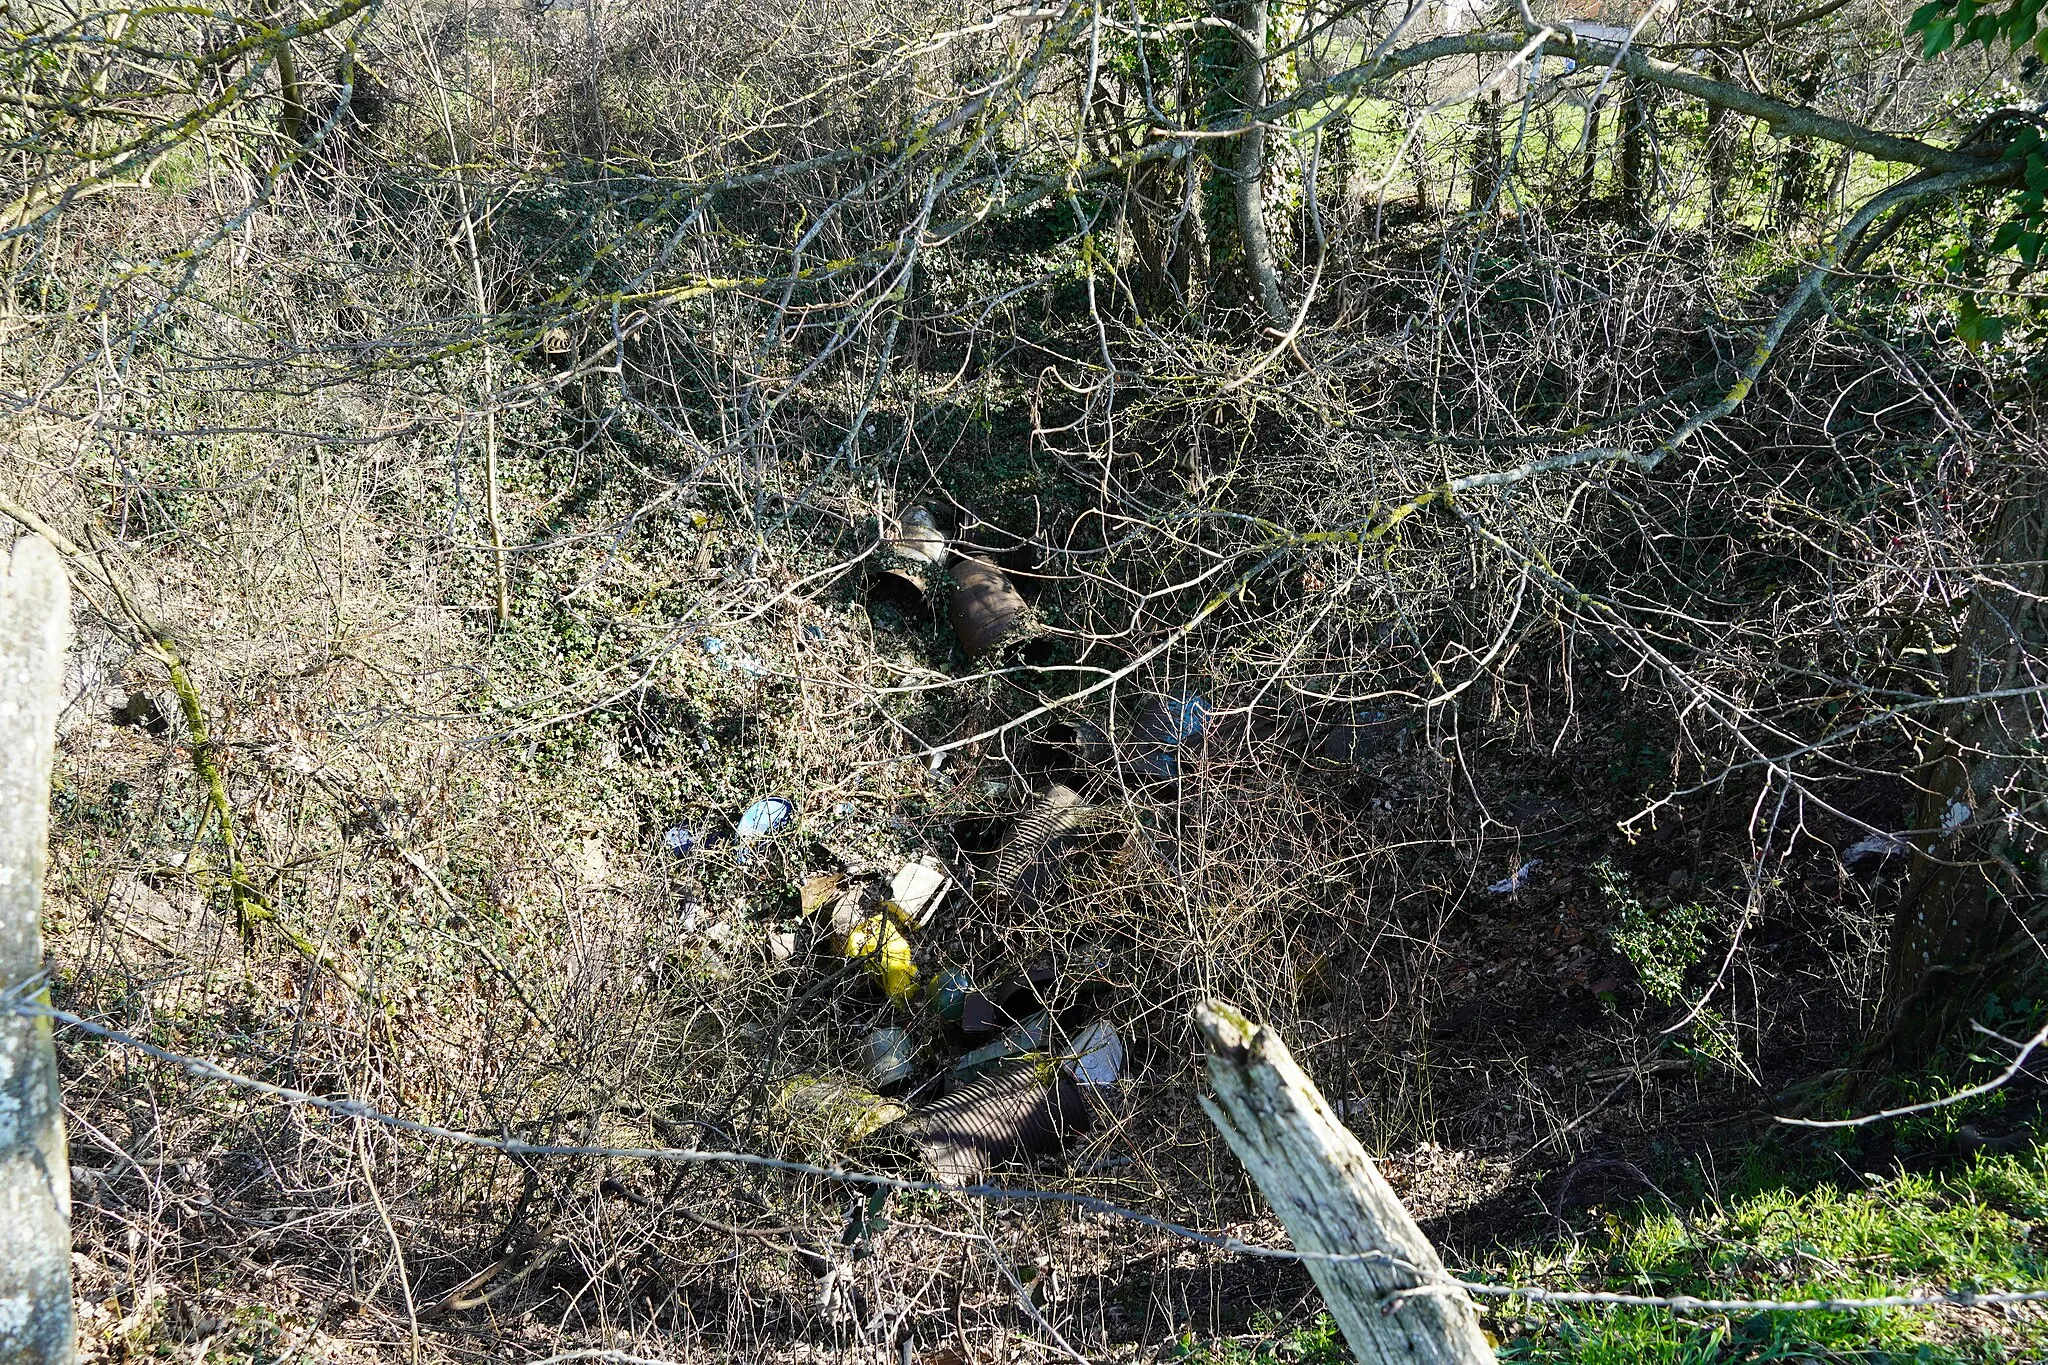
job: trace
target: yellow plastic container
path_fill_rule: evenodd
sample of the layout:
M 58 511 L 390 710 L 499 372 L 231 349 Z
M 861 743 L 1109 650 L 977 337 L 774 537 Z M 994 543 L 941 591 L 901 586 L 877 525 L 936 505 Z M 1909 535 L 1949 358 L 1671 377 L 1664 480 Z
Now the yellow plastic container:
M 885 995 L 894 1003 L 909 1004 L 914 994 L 919 978 L 919 971 L 912 957 L 912 943 L 900 921 L 900 913 L 891 902 L 883 902 L 883 912 L 863 919 L 847 933 L 846 954 L 849 959 L 864 960 L 881 985 Z

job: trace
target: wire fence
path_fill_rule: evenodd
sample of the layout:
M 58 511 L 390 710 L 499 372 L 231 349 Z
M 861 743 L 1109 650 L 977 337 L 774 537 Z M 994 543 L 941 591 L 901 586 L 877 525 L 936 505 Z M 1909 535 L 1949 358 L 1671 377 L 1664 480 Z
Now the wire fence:
M 246 1076 L 204 1059 L 175 1052 L 116 1029 L 27 998 L 46 983 L 35 977 L 0 997 L 0 1004 L 16 1015 L 39 1017 L 180 1068 L 192 1074 L 293 1105 L 304 1106 L 458 1146 L 491 1150 L 522 1158 L 585 1158 L 766 1169 L 878 1191 L 932 1193 L 998 1202 L 1054 1204 L 1123 1221 L 1228 1255 L 1284 1262 L 1375 1265 L 1406 1272 L 1422 1282 L 1389 1295 L 1388 1309 L 1417 1294 L 1450 1292 L 1560 1306 L 1602 1306 L 1664 1309 L 1677 1313 L 1822 1312 L 1945 1307 L 1971 1308 L 2048 1302 L 2048 1288 L 1979 1291 L 1969 1289 L 1870 1296 L 1793 1299 L 1723 1298 L 1568 1290 L 1458 1278 L 1438 1281 L 1403 1259 L 1380 1250 L 1328 1251 L 1277 1247 L 1191 1227 L 1146 1212 L 1076 1192 L 991 1184 L 949 1185 L 879 1172 L 828 1166 L 747 1152 L 688 1148 L 535 1143 L 458 1129 L 384 1112 L 357 1100 L 328 1097 Z M 593 1359 L 639 1360 L 616 1352 L 596 1352 L 550 1357 L 554 1361 Z

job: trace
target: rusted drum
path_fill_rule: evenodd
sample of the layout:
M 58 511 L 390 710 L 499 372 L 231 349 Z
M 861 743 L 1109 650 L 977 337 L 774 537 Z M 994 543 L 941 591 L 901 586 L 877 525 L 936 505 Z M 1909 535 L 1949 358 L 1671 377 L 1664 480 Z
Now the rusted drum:
M 957 636 L 969 658 L 977 658 L 1030 635 L 1034 627 L 1027 605 L 1001 570 L 980 560 L 961 558 L 954 561 L 949 572 L 954 586 L 948 613 Z
M 898 518 L 895 534 L 885 540 L 877 562 L 879 570 L 869 590 L 870 601 L 884 602 L 906 613 L 920 609 L 933 584 L 933 574 L 944 565 L 949 553 L 948 543 L 927 508 L 915 506 L 905 509 Z
M 897 534 L 890 542 L 891 551 L 898 557 L 917 564 L 935 567 L 943 565 L 948 555 L 948 546 L 944 535 L 938 528 L 930 511 L 922 506 L 911 506 L 899 516 Z

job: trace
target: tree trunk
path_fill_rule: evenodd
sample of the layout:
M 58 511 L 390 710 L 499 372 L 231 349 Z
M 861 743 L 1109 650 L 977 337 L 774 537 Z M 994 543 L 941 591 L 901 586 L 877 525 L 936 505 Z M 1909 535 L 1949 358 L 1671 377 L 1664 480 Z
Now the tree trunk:
M 1810 139 L 1793 139 L 1780 161 L 1778 202 L 1776 206 L 1775 225 L 1781 232 L 1796 229 L 1805 217 L 1810 191 L 1813 151 Z
M 1186 305 L 1185 250 L 1174 216 L 1178 198 L 1173 162 L 1149 162 L 1134 171 L 1126 197 L 1125 218 L 1139 265 L 1139 297 L 1148 308 L 1166 309 Z
M 1266 166 L 1265 129 L 1256 125 L 1238 137 L 1233 172 L 1237 227 L 1249 287 L 1253 300 L 1271 323 L 1284 327 L 1290 319 L 1280 288 L 1265 219 L 1263 184 Z M 1243 110 L 1256 110 L 1266 103 L 1265 57 L 1268 23 L 1268 0 L 1250 0 L 1240 12 L 1238 95 Z
M 1332 119 L 1327 129 L 1325 162 L 1327 170 L 1323 187 L 1319 191 L 1320 207 L 1327 224 L 1338 229 L 1348 226 L 1352 218 L 1357 172 L 1356 134 L 1353 116 L 1347 112 Z
M 1429 207 L 1429 166 L 1427 153 L 1426 126 L 1417 115 L 1410 115 L 1414 121 L 1410 126 L 1414 129 L 1413 142 L 1409 158 L 1413 175 L 1416 208 L 1419 217 L 1427 214 Z
M 1642 84 L 1634 79 L 1624 81 L 1624 92 L 1619 114 L 1621 120 L 1618 177 L 1618 206 L 1621 217 L 1627 221 L 1638 221 L 1644 216 L 1647 185 L 1645 173 L 1648 165 L 1649 102 Z
M 2042 806 L 2048 799 L 2048 770 L 2039 739 L 2048 729 L 2041 693 L 1961 703 L 1938 736 L 1936 752 L 1919 768 L 1913 862 L 1893 922 L 1879 1012 L 1865 1052 L 1865 1071 L 1921 1068 L 1970 1019 L 1991 992 L 2011 989 L 2043 964 L 2032 919 L 2048 897 Z M 2026 688 L 2048 680 L 2048 488 L 2032 487 L 2009 500 L 1969 610 L 1962 638 L 1950 656 L 1948 695 L 1959 697 Z
M 1597 186 L 1596 180 L 1602 124 L 1602 103 L 1596 100 L 1588 106 L 1585 117 L 1583 144 L 1583 165 L 1581 175 L 1580 195 L 1582 202 L 1590 204 L 1595 198 Z
M 1791 138 L 1779 161 L 1779 185 L 1774 223 L 1782 232 L 1796 229 L 1805 219 L 1812 192 L 1813 170 L 1816 157 L 1812 138 Z M 1826 71 L 1824 59 L 1816 59 L 1795 84 L 1792 91 L 1794 101 L 1803 105 L 1811 104 L 1818 94 Z
M 1725 234 L 1729 226 L 1729 196 L 1733 173 L 1735 131 L 1726 109 L 1710 103 L 1706 108 L 1705 149 L 1708 186 L 1708 229 L 1717 235 Z M 1706 73 L 1714 80 L 1727 80 L 1726 60 L 1716 56 L 1710 64 Z
M 1472 175 L 1470 189 L 1470 208 L 1475 214 L 1493 205 L 1497 193 L 1504 159 L 1499 95 L 1495 93 L 1477 100 L 1474 113 L 1475 121 L 1472 149 Z

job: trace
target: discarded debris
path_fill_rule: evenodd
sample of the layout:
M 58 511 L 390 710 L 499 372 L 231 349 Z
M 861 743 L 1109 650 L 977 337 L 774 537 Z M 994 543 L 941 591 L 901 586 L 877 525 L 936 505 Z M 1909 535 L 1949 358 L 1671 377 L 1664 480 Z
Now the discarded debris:
M 920 928 L 929 923 L 953 883 L 952 877 L 943 863 L 931 855 L 924 855 L 905 864 L 893 877 L 889 898 L 909 925 Z
M 736 836 L 743 844 L 767 837 L 785 825 L 796 814 L 793 803 L 781 797 L 767 797 L 755 801 L 745 809 L 736 827 Z
M 1211 710 L 1205 698 L 1191 691 L 1182 691 L 1174 696 L 1154 698 L 1141 717 L 1138 727 L 1138 738 L 1146 747 L 1135 761 L 1135 766 L 1143 772 L 1162 779 L 1173 779 L 1179 777 L 1182 745 L 1204 734 Z
M 964 650 L 970 659 L 984 656 L 1033 633 L 1033 624 L 1027 604 L 1002 571 L 985 562 L 965 557 L 954 560 L 949 572 L 954 587 L 949 604 L 949 618 Z
M 815 1140 L 857 1143 L 910 1113 L 904 1105 L 847 1083 L 808 1076 L 793 1077 L 778 1093 L 776 1107 L 783 1117 Z
M 887 604 L 903 612 L 921 611 L 926 605 L 934 574 L 948 559 L 948 543 L 927 508 L 912 505 L 899 516 L 895 535 L 885 539 L 877 573 L 867 592 L 871 601 Z
M 1049 1080 L 1035 1068 L 1015 1068 L 980 1077 L 916 1113 L 905 1127 L 937 1183 L 957 1186 L 979 1183 L 991 1165 L 1025 1156 L 1046 1154 L 1060 1149 L 1069 1134 L 1087 1129 L 1092 1119 L 1091 1107 L 1082 1088 L 1063 1071 L 1055 1070 Z
M 1041 964 L 1032 968 L 1022 977 L 1009 980 L 991 991 L 970 993 L 964 1000 L 961 1021 L 962 1031 L 970 1036 L 982 1036 L 996 1031 L 1004 1022 L 1019 1017 L 1010 1007 L 1021 997 L 1036 1010 L 1046 991 L 1057 979 L 1057 973 L 1051 965 Z
M 1153 737 L 1165 743 L 1183 743 L 1204 733 L 1210 713 L 1209 703 L 1199 693 L 1183 691 L 1171 698 L 1159 698 L 1152 713 L 1155 728 Z
M 838 890 L 836 897 L 830 899 L 829 933 L 835 949 L 843 953 L 848 951 L 848 942 L 855 929 L 865 920 L 879 911 L 879 905 L 870 903 L 871 884 L 858 884 Z M 814 903 L 807 892 L 804 903 L 809 907 L 827 903 L 822 900 Z M 837 880 L 843 886 L 844 878 Z
M 1494 894 L 1515 894 L 1526 885 L 1530 876 L 1541 864 L 1542 859 L 1531 859 L 1525 862 L 1506 878 L 1489 885 L 1486 890 Z
M 1084 1027 L 1072 1041 L 1069 1055 L 1062 1065 L 1063 1070 L 1080 1084 L 1090 1087 L 1104 1087 L 1112 1085 L 1122 1076 L 1125 1060 L 1124 1045 L 1114 1026 L 1107 1021 L 1098 1019 Z
M 998 848 L 991 877 L 996 890 L 1031 905 L 1048 898 L 1064 876 L 1058 862 L 1072 836 L 1087 828 L 1096 814 L 1072 788 L 1057 784 L 1051 787 L 1032 810 L 1018 820 Z
M 727 671 L 735 671 L 754 677 L 766 677 L 773 671 L 768 666 L 744 651 L 731 648 L 727 641 L 715 636 L 705 636 L 700 640 L 705 653 L 710 656 L 717 667 Z
M 1316 756 L 1330 764 L 1358 765 L 1407 748 L 1410 737 L 1410 725 L 1402 715 L 1389 710 L 1362 707 L 1352 710 L 1347 717 L 1331 725 L 1321 735 L 1315 750 Z
M 1851 866 L 1867 858 L 1886 859 L 1896 854 L 1910 851 L 1910 846 L 1903 841 L 1889 834 L 1872 833 L 1843 850 L 1839 856 L 1844 866 Z
M 861 920 L 846 934 L 846 956 L 850 959 L 863 960 L 889 1000 L 899 1004 L 908 1001 L 916 988 L 919 972 L 913 960 L 911 941 L 893 914 L 885 907 L 883 911 Z
M 928 988 L 928 998 L 935 1012 L 947 1022 L 959 1023 L 962 1019 L 967 999 L 974 989 L 971 977 L 966 972 L 956 968 L 946 968 L 935 974 Z
M 147 692 L 117 689 L 109 694 L 110 718 L 115 725 L 138 727 L 156 736 L 168 732 L 169 722 L 165 709 Z
M 758 799 L 746 808 L 731 835 L 738 845 L 735 854 L 736 861 L 744 865 L 751 861 L 748 845 L 766 838 L 783 827 L 795 814 L 794 804 L 780 796 Z M 719 843 L 724 841 L 715 836 L 706 843 Z
M 1190 859 L 1184 852 L 1179 836 L 1180 826 L 1179 813 L 1171 809 L 1141 808 L 1137 813 L 1137 820 L 1123 851 L 1123 857 L 1130 868 L 1147 868 L 1164 875 L 1167 880 L 1178 883 L 1186 876 Z
M 905 1079 L 912 1073 L 914 1050 L 909 1034 L 900 1027 L 883 1027 L 875 1030 L 865 1039 L 862 1050 L 862 1059 L 869 1081 L 879 1089 L 884 1089 Z
M 956 1075 L 965 1076 L 974 1074 L 996 1063 L 1042 1050 L 1050 1021 L 1049 1013 L 1041 1010 L 1015 1025 L 994 1041 L 968 1052 L 955 1061 L 952 1069 Z
M 807 917 L 839 899 L 846 885 L 847 879 L 844 874 L 836 872 L 816 873 L 806 878 L 799 888 L 801 910 Z
M 1974 818 L 1974 810 L 1966 803 L 1959 800 L 1951 801 L 1941 827 L 1943 837 L 1951 836 Z
M 695 848 L 698 841 L 695 832 L 685 826 L 677 825 L 669 828 L 664 832 L 662 840 L 664 848 L 672 855 L 681 856 L 687 854 Z
M 898 520 L 898 532 L 890 545 L 895 554 L 914 563 L 935 567 L 942 566 L 948 557 L 948 545 L 944 534 L 937 525 L 931 512 L 922 505 L 914 505 L 904 510 Z

